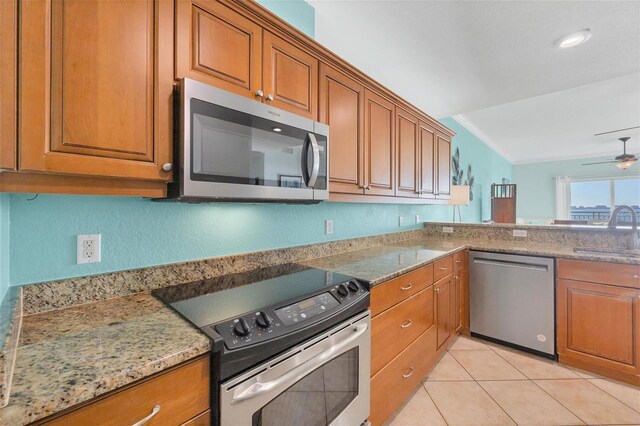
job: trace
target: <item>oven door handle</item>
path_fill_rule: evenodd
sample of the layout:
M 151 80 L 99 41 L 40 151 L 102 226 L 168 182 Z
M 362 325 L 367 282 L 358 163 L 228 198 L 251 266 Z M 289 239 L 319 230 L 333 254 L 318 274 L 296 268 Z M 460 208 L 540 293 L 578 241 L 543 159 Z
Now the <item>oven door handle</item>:
M 237 387 L 230 404 L 234 405 L 270 392 L 277 388 L 282 386 L 301 375 L 314 370 L 339 353 L 346 347 L 362 336 L 368 330 L 368 324 L 362 323 L 352 328 L 353 333 L 343 338 L 328 349 L 313 357 L 288 371 L 274 380 L 267 382 L 257 382 L 242 390 Z

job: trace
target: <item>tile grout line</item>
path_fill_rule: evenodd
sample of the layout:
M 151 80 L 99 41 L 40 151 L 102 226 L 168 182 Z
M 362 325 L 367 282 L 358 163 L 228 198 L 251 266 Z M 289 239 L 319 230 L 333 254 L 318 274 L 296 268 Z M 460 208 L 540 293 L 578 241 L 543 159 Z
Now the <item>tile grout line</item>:
M 497 349 L 492 348 L 494 352 L 502 359 L 518 371 L 524 376 L 525 376 L 526 380 L 532 383 L 546 394 L 553 400 L 555 401 L 574 415 L 586 425 L 590 424 L 586 421 L 576 413 L 571 410 L 567 407 L 560 401 L 558 400 L 552 395 L 547 392 L 532 379 L 530 378 L 522 371 L 516 366 L 511 363 L 497 351 Z M 555 380 L 577 380 L 575 379 L 552 379 Z M 579 377 L 576 378 L 579 379 L 586 380 Z
M 533 379 L 528 377 L 525 372 L 521 370 L 507 359 L 501 355 L 498 351 L 494 349 L 494 352 L 499 356 L 506 362 L 511 365 L 517 370 L 521 372 L 527 379 L 533 383 L 544 392 L 557 402 L 575 415 L 586 424 L 588 424 L 587 422 L 567 407 L 537 384 Z M 589 381 L 597 379 L 587 379 L 580 376 L 574 371 L 566 368 L 576 374 L 576 378 L 567 378 L 545 379 L 535 379 L 536 380 L 583 380 L 587 382 L 591 385 L 599 389 L 624 405 L 630 408 L 634 411 L 640 413 L 635 409 L 619 399 L 604 389 L 600 388 L 594 384 Z M 557 363 L 559 367 L 561 365 L 555 361 L 553 363 Z M 602 380 L 607 380 L 606 378 Z
M 639 411 L 635 408 L 629 405 L 625 402 L 618 398 L 614 395 L 606 390 L 601 388 L 594 384 L 590 382 L 593 380 L 603 380 L 607 381 L 609 380 L 605 378 L 599 379 L 600 378 L 596 378 L 592 379 L 584 379 L 592 385 L 601 390 L 607 394 L 631 409 L 636 412 L 640 414 L 640 411 Z M 613 381 L 611 383 L 618 384 L 617 382 Z
M 488 345 L 493 351 L 493 352 L 519 372 L 525 377 L 525 381 L 529 381 L 539 388 L 546 394 L 563 407 L 576 416 L 580 420 L 585 424 L 588 425 L 588 422 L 587 422 L 559 401 L 547 392 L 537 384 L 534 380 L 530 378 L 522 371 L 516 366 L 511 363 L 498 352 L 497 349 Z M 554 379 L 557 380 L 576 380 L 574 379 Z M 498 402 L 494 400 L 500 407 L 504 410 L 504 409 Z M 502 380 L 505 381 L 516 381 L 514 380 Z M 582 378 L 577 377 L 581 380 Z M 478 385 L 482 388 L 480 384 Z
M 533 384 L 543 391 L 544 393 L 548 395 L 555 401 L 563 407 L 573 414 L 585 424 L 585 425 L 589 425 L 590 423 L 584 419 L 579 415 L 564 404 L 548 392 L 537 383 L 533 380 L 530 380 Z M 558 380 L 587 380 L 582 378 L 577 378 L 579 379 L 555 379 Z M 539 379 L 537 380 L 541 380 L 543 379 Z
M 451 356 L 460 366 L 472 379 L 483 392 L 488 395 L 490 399 L 494 401 L 494 402 L 498 407 L 501 410 L 512 420 L 514 424 L 518 425 L 518 424 L 500 404 L 485 390 L 471 373 L 460 363 L 455 358 L 452 354 L 450 354 Z M 449 352 L 449 350 L 446 351 Z
M 434 406 L 440 415 L 447 426 L 449 426 L 449 424 L 446 419 L 444 415 L 439 408 L 436 403 L 433 399 L 428 390 L 425 386 L 425 382 L 421 382 L 421 386 L 425 391 L 427 395 L 434 405 Z

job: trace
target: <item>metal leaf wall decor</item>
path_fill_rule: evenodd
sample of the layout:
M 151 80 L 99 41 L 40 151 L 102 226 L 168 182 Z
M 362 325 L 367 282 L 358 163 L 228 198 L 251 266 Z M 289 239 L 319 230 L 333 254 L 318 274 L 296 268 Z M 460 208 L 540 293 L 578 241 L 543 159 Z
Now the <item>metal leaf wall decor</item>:
M 460 153 L 459 148 L 456 148 L 454 155 L 452 157 L 452 185 L 468 185 L 470 192 L 469 197 L 471 202 L 473 199 L 473 193 L 474 177 L 472 173 L 472 167 L 471 163 L 468 164 L 467 171 L 467 175 L 466 180 L 464 176 L 464 171 L 461 166 L 460 159 Z

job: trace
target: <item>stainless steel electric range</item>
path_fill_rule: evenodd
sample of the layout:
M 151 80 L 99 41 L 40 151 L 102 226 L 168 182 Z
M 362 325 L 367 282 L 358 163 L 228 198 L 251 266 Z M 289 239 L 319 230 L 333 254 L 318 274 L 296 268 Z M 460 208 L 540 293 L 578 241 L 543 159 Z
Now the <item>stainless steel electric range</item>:
M 359 425 L 365 423 L 369 414 L 370 384 L 370 340 L 369 283 L 349 276 L 295 264 L 285 264 L 238 274 L 159 289 L 152 293 L 212 338 L 212 421 L 213 425 L 296 426 Z

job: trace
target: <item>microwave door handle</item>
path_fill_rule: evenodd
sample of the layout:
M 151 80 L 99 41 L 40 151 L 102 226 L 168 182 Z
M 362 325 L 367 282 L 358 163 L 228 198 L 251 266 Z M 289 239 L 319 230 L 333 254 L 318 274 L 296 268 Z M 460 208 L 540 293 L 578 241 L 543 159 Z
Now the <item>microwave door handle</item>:
M 362 323 L 352 328 L 353 334 L 343 337 L 341 341 L 337 342 L 331 347 L 288 371 L 274 380 L 266 382 L 256 382 L 242 390 L 237 388 L 230 403 L 234 405 L 272 391 L 288 383 L 292 380 L 303 374 L 310 372 L 321 366 L 327 361 L 331 359 L 337 354 L 341 353 L 344 349 L 364 334 L 368 328 L 368 324 Z
M 315 183 L 316 183 L 319 171 L 320 163 L 319 146 L 316 137 L 313 133 L 308 133 L 307 136 L 310 142 L 311 147 L 313 156 L 312 170 L 307 183 L 306 182 L 307 187 L 314 187 Z M 306 161 L 306 149 L 304 155 L 305 159 L 304 164 L 306 169 L 307 166 Z

